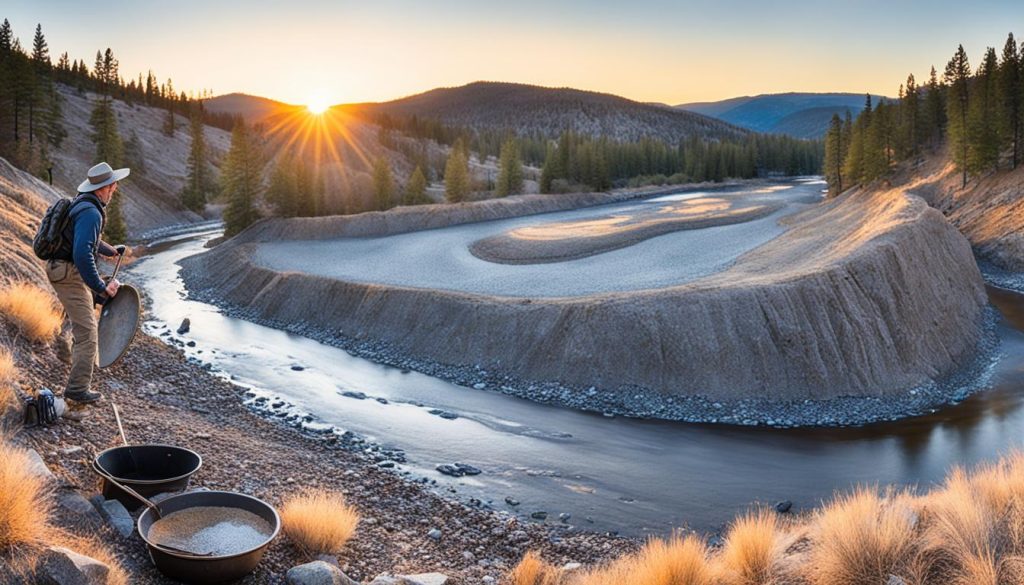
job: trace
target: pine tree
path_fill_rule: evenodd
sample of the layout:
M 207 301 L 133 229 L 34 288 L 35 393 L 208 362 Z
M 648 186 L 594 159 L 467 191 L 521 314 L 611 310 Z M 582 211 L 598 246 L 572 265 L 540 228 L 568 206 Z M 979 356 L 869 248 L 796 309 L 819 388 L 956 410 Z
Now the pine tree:
M 939 80 L 934 65 L 930 71 L 930 75 L 924 100 L 924 126 L 923 139 L 929 142 L 933 147 L 941 142 L 945 136 L 946 122 L 945 87 Z
M 231 143 L 221 174 L 221 185 L 223 197 L 227 200 L 227 206 L 224 211 L 225 235 L 231 237 L 249 226 L 259 218 L 255 203 L 262 189 L 262 173 L 265 162 L 259 146 L 244 121 L 238 120 L 233 128 Z
M 429 202 L 426 193 L 427 183 L 426 178 L 420 166 L 417 165 L 406 184 L 402 201 L 403 205 L 416 205 Z
M 900 132 L 902 141 L 902 148 L 898 154 L 902 157 L 917 154 L 921 141 L 921 115 L 920 108 L 919 91 L 913 74 L 909 74 L 906 83 L 906 89 L 901 104 Z
M 499 164 L 500 168 L 496 188 L 496 196 L 503 197 L 512 194 L 519 194 L 523 188 L 524 179 L 518 144 L 514 138 L 510 138 L 501 147 Z
M 390 164 L 387 158 L 383 156 L 379 156 L 375 161 L 373 169 L 373 188 L 375 205 L 377 210 L 384 211 L 394 206 L 394 183 Z
M 167 112 L 162 129 L 163 132 L 166 136 L 173 137 L 176 130 L 175 107 L 175 98 L 172 80 L 168 79 L 166 87 L 167 103 Z
M 999 106 L 997 59 L 994 48 L 989 47 L 977 72 L 974 82 L 974 91 L 968 113 L 968 156 L 967 165 L 968 171 L 975 174 L 990 168 L 997 169 L 998 165 L 1000 146 L 998 104 Z
M 541 172 L 539 189 L 541 193 L 547 194 L 552 192 L 553 181 L 558 178 L 562 178 L 563 173 L 560 167 L 561 159 L 556 148 L 548 145 L 547 151 Z
M 42 70 L 47 70 L 51 67 L 51 62 L 49 54 L 48 45 L 42 32 L 41 24 L 37 24 L 33 41 L 32 61 L 36 66 Z
M 1022 80 L 1022 64 L 1021 55 L 1013 34 L 1010 33 L 1004 46 L 999 71 L 1000 130 L 1003 141 L 1002 146 L 1011 150 L 1011 168 L 1016 168 L 1020 162 L 1022 154 L 1021 142 L 1024 137 L 1024 80 Z
M 966 53 L 961 44 L 958 49 L 947 65 L 944 76 L 946 82 L 949 86 L 949 97 L 947 101 L 948 137 L 953 161 L 962 174 L 962 186 L 966 187 L 967 182 L 969 141 L 967 120 L 970 102 L 969 87 L 971 70 Z
M 201 109 L 197 108 L 190 117 L 190 149 L 187 161 L 187 175 L 186 182 L 181 194 L 182 202 L 186 208 L 198 213 L 203 211 L 213 187 L 213 182 L 207 159 L 207 151 L 205 142 L 204 127 L 201 114 Z
M 842 193 L 843 189 L 843 123 L 837 112 L 832 118 L 825 139 L 825 156 L 824 173 L 831 194 L 836 195 Z
M 276 215 L 282 217 L 294 217 L 298 215 L 297 192 L 297 184 L 294 160 L 286 154 L 278 158 L 271 173 L 266 193 L 266 201 L 274 206 Z
M 459 202 L 464 201 L 468 198 L 470 191 L 470 178 L 468 160 L 468 155 L 463 140 L 459 137 L 453 146 L 446 163 L 444 176 L 446 199 L 450 202 Z
M 304 158 L 298 157 L 294 163 L 296 214 L 301 217 L 314 217 L 320 212 L 320 193 L 321 183 L 315 168 L 305 162 Z
M 866 161 L 872 113 L 871 97 L 868 93 L 865 100 L 865 108 L 853 123 L 848 152 L 845 158 L 843 171 L 847 179 L 849 186 L 862 183 L 866 180 Z
M 122 191 L 117 191 L 105 209 L 105 220 L 103 234 L 104 240 L 114 243 L 118 243 L 126 241 L 128 236 L 126 224 L 121 207 Z

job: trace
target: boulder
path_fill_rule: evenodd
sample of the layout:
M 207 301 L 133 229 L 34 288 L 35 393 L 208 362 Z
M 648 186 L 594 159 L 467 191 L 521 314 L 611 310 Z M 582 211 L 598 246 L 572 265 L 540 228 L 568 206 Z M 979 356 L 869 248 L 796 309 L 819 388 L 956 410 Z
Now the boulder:
M 105 585 L 110 571 L 108 566 L 97 560 L 77 553 L 62 547 L 52 547 L 42 554 L 36 569 L 36 580 L 41 585 Z
M 294 567 L 288 570 L 286 574 L 286 582 L 290 585 L 359 585 L 357 581 L 352 580 L 336 566 L 321 560 L 312 562 Z

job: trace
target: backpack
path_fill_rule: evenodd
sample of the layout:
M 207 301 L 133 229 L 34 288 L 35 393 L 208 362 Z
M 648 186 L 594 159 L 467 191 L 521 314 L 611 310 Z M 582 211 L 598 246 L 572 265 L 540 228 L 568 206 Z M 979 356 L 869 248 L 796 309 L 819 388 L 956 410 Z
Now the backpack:
M 56 258 L 64 243 L 64 234 L 70 222 L 70 211 L 75 205 L 88 199 L 77 199 L 61 198 L 50 205 L 40 222 L 39 227 L 33 241 L 33 250 L 36 256 L 43 260 L 52 260 Z

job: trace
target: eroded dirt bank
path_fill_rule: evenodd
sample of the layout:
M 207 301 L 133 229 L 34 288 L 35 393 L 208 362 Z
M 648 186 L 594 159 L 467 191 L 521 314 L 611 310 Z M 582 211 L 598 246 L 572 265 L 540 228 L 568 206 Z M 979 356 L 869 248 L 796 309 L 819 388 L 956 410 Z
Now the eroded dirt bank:
M 982 334 L 986 302 L 982 281 L 967 241 L 936 212 L 918 198 L 897 190 L 849 194 L 791 218 L 791 230 L 740 258 L 730 269 L 688 284 L 653 290 L 562 298 L 509 298 L 347 282 L 303 273 L 270 271 L 250 261 L 254 245 L 266 239 L 389 235 L 418 224 L 434 227 L 493 217 L 492 209 L 463 206 L 457 217 L 429 210 L 408 210 L 393 219 L 378 213 L 332 220 L 275 221 L 259 225 L 211 251 L 184 261 L 184 277 L 194 295 L 225 305 L 241 316 L 274 324 L 339 344 L 385 363 L 420 369 L 466 383 L 478 371 L 508 392 L 588 409 L 601 400 L 631 414 L 693 420 L 673 407 L 678 399 L 797 401 L 856 396 L 898 395 L 956 371 L 975 357 Z M 536 198 L 517 204 L 527 213 L 536 213 Z M 424 223 L 411 217 L 422 212 Z M 499 203 L 516 206 L 514 198 Z

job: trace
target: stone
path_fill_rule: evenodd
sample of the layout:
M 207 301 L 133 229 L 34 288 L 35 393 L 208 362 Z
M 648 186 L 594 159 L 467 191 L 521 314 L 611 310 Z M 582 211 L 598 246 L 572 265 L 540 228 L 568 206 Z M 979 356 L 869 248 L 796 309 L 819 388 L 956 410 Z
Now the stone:
M 99 503 L 93 500 L 93 503 L 100 514 L 122 537 L 130 538 L 134 531 L 135 525 L 131 515 L 121 502 L 117 500 L 103 500 L 101 495 L 98 499 Z
M 442 536 L 442 531 L 436 528 L 432 528 L 428 533 L 428 537 L 434 540 L 440 540 Z
M 787 500 L 785 501 L 781 501 L 776 504 L 775 509 L 778 513 L 785 513 L 789 512 L 792 508 L 792 502 Z
M 184 318 L 176 332 L 180 335 L 190 332 L 190 318 Z
M 885 585 L 907 585 L 905 581 L 902 577 L 895 575 L 890 574 L 890 575 Z
M 60 449 L 58 452 L 62 455 L 66 456 L 75 455 L 79 454 L 84 451 L 83 447 L 75 445 Z
M 336 566 L 322 560 L 317 560 L 309 563 L 293 567 L 286 572 L 286 580 L 289 585 L 359 585 L 357 581 L 352 580 Z
M 520 505 L 519 501 L 511 497 L 506 497 L 504 501 L 510 506 L 514 507 Z
M 571 514 L 563 512 L 559 514 L 559 520 L 563 523 L 567 523 L 571 518 Z
M 398 577 L 402 580 L 399 582 L 403 585 L 445 585 L 449 582 L 449 577 L 440 573 L 426 573 L 422 574 L 406 575 Z
M 468 464 L 460 463 L 457 462 L 453 465 L 465 475 L 469 476 L 478 475 L 482 473 L 480 469 Z
M 72 489 L 61 489 L 56 496 L 57 503 L 59 507 L 75 515 L 79 520 L 95 526 L 102 524 L 102 518 L 97 510 L 92 503 L 76 491 Z
M 82 555 L 62 547 L 51 547 L 42 554 L 36 569 L 37 582 L 41 585 L 105 585 L 110 571 L 108 566 L 95 559 Z
M 29 449 L 26 453 L 29 460 L 29 471 L 33 474 L 44 478 L 49 481 L 56 481 L 56 478 L 37 451 L 33 449 Z
M 545 511 L 536 511 L 532 513 L 531 514 L 531 518 L 539 520 L 545 520 L 547 517 L 548 513 Z
M 579 570 L 582 566 L 582 564 L 578 562 L 569 562 L 562 566 L 562 571 L 566 572 L 570 572 Z
M 305 368 L 303 366 L 299 365 L 292 365 L 291 368 L 291 370 L 296 371 L 304 371 Z

